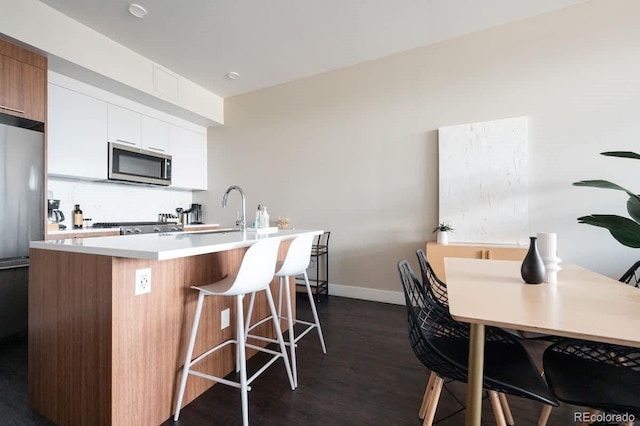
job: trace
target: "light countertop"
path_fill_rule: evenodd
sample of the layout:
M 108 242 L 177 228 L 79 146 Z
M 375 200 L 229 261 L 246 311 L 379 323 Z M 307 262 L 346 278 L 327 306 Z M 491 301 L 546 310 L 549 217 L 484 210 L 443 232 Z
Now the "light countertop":
M 48 235 L 54 237 L 57 235 L 73 234 L 74 235 L 82 236 L 82 234 L 92 233 L 120 231 L 120 227 L 103 228 L 93 227 L 88 228 L 76 229 L 71 227 L 67 227 L 64 231 L 63 229 L 52 231 L 47 232 Z M 211 223 L 201 224 L 187 225 L 183 228 L 187 231 L 196 231 L 201 228 L 205 229 L 210 228 L 219 227 L 219 224 Z
M 183 227 L 188 230 L 202 228 L 207 228 L 218 227 L 221 225 L 214 223 L 208 223 L 204 224 L 188 224 Z
M 65 229 L 61 229 L 53 231 L 48 231 L 47 234 L 53 236 L 57 235 L 70 234 L 85 234 L 90 233 L 103 232 L 114 231 L 119 232 L 120 228 L 119 227 L 105 228 L 90 228 L 76 229 L 69 227 Z
M 162 260 L 192 256 L 235 249 L 250 246 L 257 241 L 267 238 L 276 238 L 291 239 L 301 234 L 312 233 L 317 236 L 323 232 L 319 230 L 279 230 L 275 232 L 266 234 L 258 234 L 250 232 L 238 232 L 216 233 L 209 231 L 162 233 L 67 239 L 61 240 L 34 241 L 29 244 L 32 249 L 52 250 L 119 257 L 156 260 Z

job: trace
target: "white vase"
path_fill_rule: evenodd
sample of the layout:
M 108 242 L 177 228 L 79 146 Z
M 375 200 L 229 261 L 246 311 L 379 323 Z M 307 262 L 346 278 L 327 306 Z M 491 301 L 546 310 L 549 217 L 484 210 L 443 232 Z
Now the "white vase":
M 540 251 L 543 262 L 545 265 L 546 273 L 545 282 L 552 284 L 557 283 L 557 273 L 562 269 L 559 265 L 561 259 L 557 255 L 557 237 L 556 233 L 537 233 Z
M 448 244 L 448 233 L 445 231 L 438 231 L 437 236 L 437 243 L 440 244 L 444 245 Z

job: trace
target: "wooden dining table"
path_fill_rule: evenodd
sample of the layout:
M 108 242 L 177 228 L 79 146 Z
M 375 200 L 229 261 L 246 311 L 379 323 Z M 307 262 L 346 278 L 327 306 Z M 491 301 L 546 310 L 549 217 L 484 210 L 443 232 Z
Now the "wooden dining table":
M 558 276 L 557 283 L 525 284 L 520 273 L 521 262 L 513 261 L 457 258 L 444 258 L 450 313 L 454 319 L 472 324 L 469 348 L 467 406 L 465 426 L 479 426 L 481 419 L 482 392 L 484 357 L 484 335 L 486 325 L 636 347 L 640 347 L 640 290 L 577 265 L 562 264 Z

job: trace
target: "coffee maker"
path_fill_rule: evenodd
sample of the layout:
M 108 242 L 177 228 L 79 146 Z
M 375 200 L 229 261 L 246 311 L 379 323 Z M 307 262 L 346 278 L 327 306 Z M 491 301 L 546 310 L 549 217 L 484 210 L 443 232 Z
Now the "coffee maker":
M 66 229 L 66 226 L 62 223 L 65 219 L 63 212 L 59 208 L 60 204 L 60 200 L 52 199 L 48 199 L 48 223 L 52 225 L 57 224 L 58 229 Z

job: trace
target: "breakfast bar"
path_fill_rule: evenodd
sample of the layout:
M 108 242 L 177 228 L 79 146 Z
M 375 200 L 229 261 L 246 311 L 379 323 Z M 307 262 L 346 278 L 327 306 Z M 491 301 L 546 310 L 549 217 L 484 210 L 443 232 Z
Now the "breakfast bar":
M 282 238 L 277 259 L 284 259 L 291 239 L 308 232 L 318 236 L 322 231 L 296 230 L 280 230 L 276 233 L 262 234 L 246 231 L 222 230 L 187 233 L 168 233 L 41 241 L 32 242 L 30 246 L 29 307 L 29 347 L 28 390 L 30 407 L 58 424 L 158 425 L 171 416 L 198 294 L 189 287 L 211 283 L 237 271 L 247 248 L 263 238 Z M 205 304 L 194 355 L 234 335 L 235 306 L 232 299 L 211 297 Z M 233 371 L 235 363 L 234 347 L 230 346 L 199 364 L 204 372 L 221 378 Z M 189 380 L 184 399 L 187 404 L 208 389 L 213 383 L 197 377 Z M 265 296 L 257 296 L 253 312 L 256 319 L 266 317 L 268 309 Z M 256 332 L 273 338 L 271 328 L 266 324 Z M 229 309 L 230 325 L 221 324 L 221 313 Z M 278 297 L 277 279 L 272 284 L 273 297 Z

